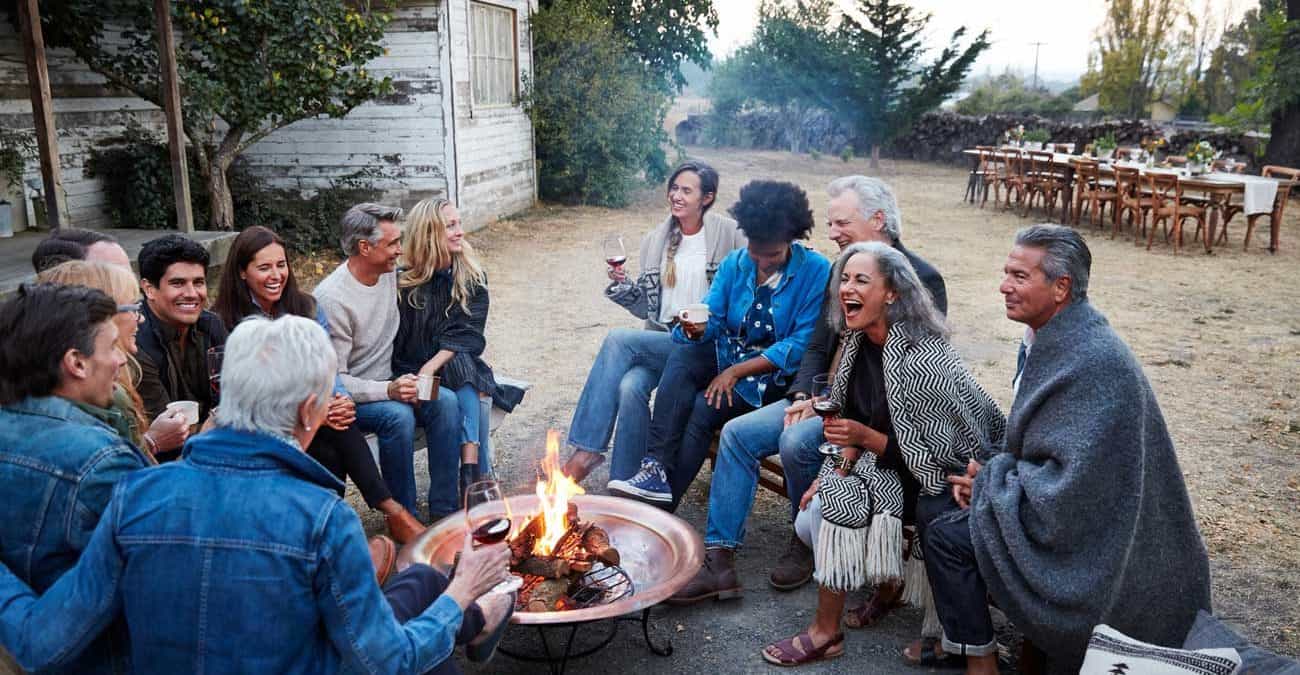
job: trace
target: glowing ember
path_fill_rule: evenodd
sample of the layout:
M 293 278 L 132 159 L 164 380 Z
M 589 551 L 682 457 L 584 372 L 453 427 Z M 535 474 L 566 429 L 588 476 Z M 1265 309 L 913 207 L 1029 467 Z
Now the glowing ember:
M 567 516 L 570 497 L 585 493 L 581 486 L 562 473 L 559 458 L 559 431 L 549 430 L 547 436 L 546 451 L 542 464 L 544 479 L 537 481 L 536 492 L 541 510 L 542 532 L 534 544 L 533 553 L 537 555 L 550 555 L 569 527 Z

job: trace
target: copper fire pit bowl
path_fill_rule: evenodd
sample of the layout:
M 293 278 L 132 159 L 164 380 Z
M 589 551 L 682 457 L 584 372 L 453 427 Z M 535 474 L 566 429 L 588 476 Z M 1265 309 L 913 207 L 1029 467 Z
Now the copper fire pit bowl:
M 621 566 L 634 583 L 634 594 L 607 604 L 563 611 L 531 612 L 515 612 L 511 623 L 528 625 L 573 624 L 612 618 L 647 609 L 666 599 L 683 586 L 697 573 L 702 563 L 704 548 L 701 536 L 683 520 L 658 508 L 629 499 L 595 495 L 579 495 L 572 498 L 582 521 L 593 521 L 608 532 L 612 544 L 621 553 Z M 462 511 L 439 521 L 402 549 L 398 558 L 399 570 L 413 563 L 428 564 L 445 572 L 449 569 L 456 553 L 463 547 L 467 524 Z M 538 511 L 538 501 L 535 495 L 509 497 L 509 503 L 515 528 L 526 517 Z

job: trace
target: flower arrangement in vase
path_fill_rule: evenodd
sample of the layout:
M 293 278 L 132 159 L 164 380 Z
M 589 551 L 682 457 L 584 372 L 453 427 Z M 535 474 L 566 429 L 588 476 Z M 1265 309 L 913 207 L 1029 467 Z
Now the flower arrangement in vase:
M 1151 167 L 1155 166 L 1156 152 L 1167 144 L 1166 138 L 1161 137 L 1149 137 L 1142 140 L 1140 144 L 1142 149 L 1146 155 L 1146 166 Z
M 1004 138 L 1007 144 L 1013 147 L 1022 147 L 1025 136 L 1025 130 L 1022 124 L 1007 130 L 1004 134 Z
M 1050 134 L 1046 129 L 1038 128 L 1023 134 L 1023 139 L 1030 144 L 1030 149 L 1046 149 L 1045 145 L 1050 139 Z
M 1188 161 L 1188 170 L 1191 175 L 1197 175 L 1205 172 L 1207 168 L 1220 154 L 1208 141 L 1201 140 L 1191 146 L 1186 154 Z
M 1104 160 L 1108 159 L 1112 156 L 1118 145 L 1117 141 L 1113 132 L 1104 135 L 1096 139 L 1092 145 L 1099 159 Z

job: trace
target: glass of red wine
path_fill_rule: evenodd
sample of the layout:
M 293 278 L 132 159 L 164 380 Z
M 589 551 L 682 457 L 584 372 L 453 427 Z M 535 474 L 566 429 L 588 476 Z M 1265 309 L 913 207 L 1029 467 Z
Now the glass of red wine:
M 605 262 L 616 271 L 621 271 L 622 266 L 626 263 L 627 256 L 622 235 L 617 233 L 610 233 L 604 237 L 602 246 Z
M 812 386 L 812 409 L 824 422 L 838 416 L 842 409 L 842 405 L 831 397 L 831 378 L 827 373 L 814 376 Z M 823 456 L 840 457 L 842 452 L 840 447 L 827 441 L 819 447 L 819 451 Z
M 509 504 L 496 480 L 484 480 L 471 484 L 465 492 L 465 511 L 469 530 L 475 546 L 484 546 L 500 543 L 506 540 L 511 532 L 512 520 Z M 512 575 L 510 579 L 499 584 L 493 588 L 492 592 L 509 593 L 518 589 L 523 584 L 520 577 Z
M 206 360 L 209 376 L 209 380 L 214 404 L 218 403 L 220 396 L 220 379 L 222 366 L 224 355 L 224 346 L 215 346 L 207 350 L 206 355 Z

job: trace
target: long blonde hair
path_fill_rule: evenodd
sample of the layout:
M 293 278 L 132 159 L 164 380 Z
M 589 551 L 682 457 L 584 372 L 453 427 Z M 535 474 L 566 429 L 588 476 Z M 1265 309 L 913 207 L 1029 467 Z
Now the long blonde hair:
M 138 280 L 130 269 L 120 265 L 79 260 L 70 260 L 42 272 L 37 277 L 39 282 L 63 285 L 79 285 L 104 291 L 119 305 L 129 305 L 140 302 L 141 293 Z M 143 373 L 134 355 L 121 342 L 114 346 L 126 356 L 127 366 L 119 370 L 117 378 L 131 399 L 138 429 L 141 433 L 148 428 L 148 422 L 143 413 L 143 402 L 136 389 Z
M 427 283 L 438 270 L 451 267 L 453 279 L 452 298 L 468 314 L 470 297 L 477 287 L 486 286 L 486 275 L 469 242 L 462 239 L 462 251 L 453 254 L 446 245 L 447 230 L 442 211 L 450 202 L 444 199 L 425 199 L 416 204 L 407 214 L 403 246 L 402 272 L 399 277 L 399 288 L 415 287 Z M 414 309 L 424 309 L 417 293 L 409 293 L 407 300 Z

